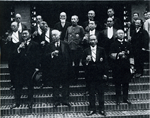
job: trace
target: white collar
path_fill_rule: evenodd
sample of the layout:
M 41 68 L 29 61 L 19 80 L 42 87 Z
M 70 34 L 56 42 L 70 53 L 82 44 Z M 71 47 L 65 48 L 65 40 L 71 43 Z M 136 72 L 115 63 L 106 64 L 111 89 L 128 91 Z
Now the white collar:
M 91 50 L 96 50 L 97 49 L 97 45 L 93 46 L 95 47 L 90 46 Z
M 123 43 L 124 40 L 123 39 L 119 39 L 117 40 L 121 43 Z
M 15 33 L 13 30 L 13 34 L 18 34 L 18 29 Z
M 114 28 L 112 27 L 107 27 L 107 28 L 112 30 Z

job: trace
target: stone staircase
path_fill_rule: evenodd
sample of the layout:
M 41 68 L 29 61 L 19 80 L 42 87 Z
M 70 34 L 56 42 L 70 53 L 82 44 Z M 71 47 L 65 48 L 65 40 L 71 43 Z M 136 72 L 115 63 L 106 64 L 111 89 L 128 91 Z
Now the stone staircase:
M 73 106 L 69 109 L 67 106 L 63 105 L 58 106 L 58 108 L 53 108 L 52 99 L 52 87 L 45 87 L 41 90 L 39 86 L 34 86 L 34 102 L 32 110 L 29 110 L 27 106 L 27 100 L 26 102 L 27 94 L 26 96 L 27 91 L 27 87 L 23 87 L 23 90 L 21 98 L 22 98 L 22 104 L 18 107 L 20 108 L 10 109 L 10 107 L 14 101 L 14 90 L 10 90 L 10 85 L 11 87 L 9 76 L 9 71 L 8 66 L 5 62 L 5 64 L 0 64 L 1 71 L 0 76 L 1 74 L 0 83 L 0 94 L 1 106 L 0 108 L 1 118 L 98 118 L 105 117 L 99 114 L 95 114 L 91 116 L 87 116 L 86 114 L 88 110 L 88 106 L 89 104 L 88 100 L 88 96 L 85 95 L 85 85 L 84 72 L 82 66 L 81 67 L 80 76 L 76 85 L 70 85 L 70 104 Z M 129 101 L 131 101 L 132 105 L 129 105 L 125 103 L 122 103 L 118 106 L 116 105 L 115 100 L 115 88 L 113 84 L 112 83 L 112 79 L 111 72 L 110 70 L 109 84 L 106 85 L 105 94 L 105 106 L 106 114 L 107 114 L 106 118 L 149 118 L 150 114 L 150 93 L 149 89 L 150 85 L 149 80 L 150 75 L 149 74 L 150 70 L 149 69 L 149 63 L 145 63 L 144 66 L 144 75 L 131 81 L 129 89 Z M 98 105 L 98 101 L 96 104 Z

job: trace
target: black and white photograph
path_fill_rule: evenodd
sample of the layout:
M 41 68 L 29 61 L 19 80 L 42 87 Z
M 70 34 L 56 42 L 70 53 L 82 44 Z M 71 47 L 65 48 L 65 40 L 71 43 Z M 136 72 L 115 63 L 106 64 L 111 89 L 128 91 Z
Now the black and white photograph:
M 77 1 L 69 0 L 36 0 L 31 1 L 27 0 L 1 0 L 0 3 L 0 117 L 3 118 L 150 118 L 150 72 L 149 65 L 150 43 L 150 0 L 75 0 Z

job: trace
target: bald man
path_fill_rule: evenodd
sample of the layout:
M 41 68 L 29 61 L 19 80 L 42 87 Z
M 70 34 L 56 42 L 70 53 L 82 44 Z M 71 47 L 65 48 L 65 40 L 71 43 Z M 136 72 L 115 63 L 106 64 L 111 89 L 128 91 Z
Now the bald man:
M 70 107 L 69 100 L 69 84 L 70 80 L 68 79 L 72 78 L 69 76 L 73 74 L 70 73 L 71 69 L 71 65 L 70 50 L 69 45 L 65 42 L 61 40 L 60 39 L 61 32 L 57 30 L 52 30 L 52 38 L 54 42 L 51 43 L 46 46 L 45 53 L 45 57 L 47 61 L 47 65 L 45 65 L 47 69 L 46 69 L 48 76 L 46 77 L 49 77 L 47 81 L 52 82 L 53 90 L 53 99 L 54 107 L 56 107 L 61 104 L 66 105 Z M 62 89 L 60 92 L 60 85 L 62 85 Z M 60 95 L 61 93 L 62 97 L 60 97 Z
M 89 109 L 89 113 L 88 111 L 87 115 L 91 115 L 96 113 L 96 107 L 95 105 L 96 101 L 95 96 L 96 90 L 98 94 L 99 107 L 98 105 L 99 114 L 100 113 L 102 115 L 106 115 L 104 107 L 104 80 L 107 79 L 107 72 L 108 74 L 107 65 L 107 61 L 105 53 L 104 48 L 100 47 L 97 46 L 98 41 L 96 36 L 95 35 L 91 35 L 89 38 L 89 40 L 90 46 L 86 49 L 84 50 L 83 55 L 82 62 L 85 69 L 86 77 L 86 86 L 88 86 L 89 92 L 89 104 L 90 102 Z
M 15 16 L 15 20 L 18 24 L 18 30 L 21 34 L 23 30 L 27 28 L 27 26 L 21 22 L 22 18 L 22 17 L 18 12 Z
M 115 84 L 116 98 L 116 104 L 119 105 L 121 101 L 121 96 L 123 96 L 123 101 L 125 103 L 130 104 L 132 103 L 128 101 L 128 95 L 129 83 L 131 80 L 130 64 L 131 52 L 131 47 L 130 43 L 126 42 L 125 43 L 124 36 L 124 31 L 122 30 L 117 30 L 117 37 L 114 43 L 111 44 L 110 51 L 110 57 L 112 60 L 112 69 L 113 83 Z M 123 95 L 122 94 L 121 90 L 122 92 L 123 90 Z
M 101 30 L 103 29 L 98 20 L 97 22 L 95 19 L 95 11 L 93 10 L 89 10 L 91 11 L 88 11 L 87 17 L 88 15 L 88 20 L 83 23 L 83 27 L 87 33 L 88 32 L 89 32 L 90 29 L 88 25 L 89 23 L 89 21 L 95 21 L 96 26 L 97 24 L 96 30 L 102 31 Z
M 61 31 L 61 36 L 60 40 L 64 40 L 66 31 L 69 26 L 71 26 L 71 23 L 65 20 L 67 20 L 67 14 L 65 12 L 61 12 L 59 17 L 60 21 L 54 25 L 54 29 L 56 29 L 60 31 Z
M 20 43 L 21 43 L 22 39 L 21 33 L 18 31 L 18 23 L 16 22 L 12 22 L 11 25 L 11 30 L 12 30 L 6 40 L 7 40 L 7 44 L 9 51 L 8 62 L 10 74 L 11 83 L 12 85 L 10 89 L 14 88 L 14 83 L 13 81 L 16 75 L 15 76 L 15 72 L 14 74 L 16 68 L 15 67 L 16 63 L 17 63 L 15 58 L 17 57 L 14 56 L 14 52 L 17 48 Z

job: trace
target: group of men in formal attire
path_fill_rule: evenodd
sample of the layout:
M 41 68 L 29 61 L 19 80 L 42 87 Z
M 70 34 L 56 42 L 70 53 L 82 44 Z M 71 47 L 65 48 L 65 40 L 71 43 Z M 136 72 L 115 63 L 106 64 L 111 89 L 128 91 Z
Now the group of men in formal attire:
M 135 28 L 134 27 L 131 34 L 131 40 L 125 40 L 125 36 L 124 31 L 120 28 L 123 28 L 123 25 L 119 19 L 114 16 L 114 11 L 111 7 L 107 12 L 109 17 L 107 18 L 104 26 L 99 22 L 94 20 L 95 13 L 92 9 L 88 13 L 88 21 L 84 22 L 82 26 L 78 24 L 79 19 L 77 15 L 73 15 L 71 18 L 71 23 L 67 21 L 66 22 L 67 16 L 65 12 L 60 12 L 60 22 L 56 23 L 53 29 L 49 27 L 47 23 L 43 21 L 42 16 L 39 15 L 36 17 L 37 21 L 35 26 L 31 27 L 31 30 L 26 28 L 20 21 L 21 17 L 21 14 L 16 14 L 16 20 L 11 23 L 11 27 L 12 31 L 7 38 L 7 45 L 10 50 L 9 59 L 10 78 L 12 83 L 12 88 L 15 88 L 15 104 L 12 105 L 12 108 L 19 107 L 20 103 L 21 90 L 23 86 L 28 86 L 28 105 L 31 110 L 34 101 L 33 98 L 33 88 L 34 84 L 33 73 L 40 70 L 42 73 L 42 84 L 41 88 L 45 86 L 53 86 L 53 100 L 54 108 L 61 104 L 71 107 L 69 99 L 69 86 L 71 82 L 77 81 L 79 73 L 79 67 L 81 63 L 84 67 L 85 73 L 86 89 L 89 94 L 89 111 L 86 115 L 91 115 L 96 113 L 95 96 L 96 91 L 98 94 L 99 108 L 98 106 L 99 114 L 106 115 L 104 107 L 104 95 L 105 83 L 109 77 L 108 76 L 108 70 L 112 69 L 113 82 L 114 82 L 116 90 L 116 104 L 119 105 L 121 101 L 121 87 L 123 87 L 123 102 L 131 104 L 128 100 L 128 93 L 129 83 L 132 77 L 130 69 L 130 58 L 134 58 L 135 62 L 135 66 L 136 72 L 138 76 L 143 74 L 143 62 L 141 58 L 142 50 L 148 49 L 147 45 L 149 40 L 148 33 L 142 27 L 142 19 L 137 19 L 134 24 Z M 62 86 L 62 91 L 60 91 L 60 86 Z M 105 29 L 101 30 L 103 26 Z

